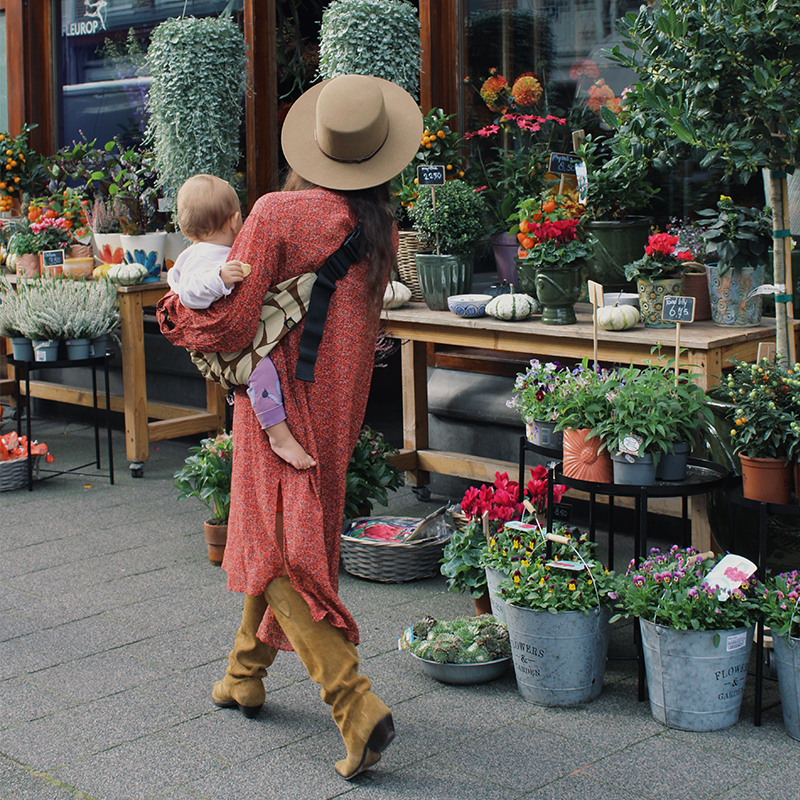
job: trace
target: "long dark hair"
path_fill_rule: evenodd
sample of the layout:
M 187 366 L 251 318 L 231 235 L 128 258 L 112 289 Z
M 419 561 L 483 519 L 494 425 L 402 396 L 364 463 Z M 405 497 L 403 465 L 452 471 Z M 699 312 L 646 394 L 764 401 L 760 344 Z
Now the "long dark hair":
M 393 231 L 395 220 L 388 183 L 361 190 L 339 192 L 347 198 L 351 209 L 359 221 L 365 244 L 365 253 L 369 258 L 370 265 L 369 282 L 370 289 L 377 295 L 385 278 L 395 263 L 396 255 L 393 240 Z M 316 185 L 306 180 L 290 168 L 282 187 L 282 191 L 293 191 L 313 189 Z

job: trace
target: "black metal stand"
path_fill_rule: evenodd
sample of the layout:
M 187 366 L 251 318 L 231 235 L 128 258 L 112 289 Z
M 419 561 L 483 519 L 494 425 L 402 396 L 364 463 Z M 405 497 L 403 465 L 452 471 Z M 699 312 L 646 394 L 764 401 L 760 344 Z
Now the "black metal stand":
M 97 368 L 102 365 L 104 371 L 106 420 L 110 484 L 114 485 L 113 455 L 110 402 L 109 370 L 108 363 L 113 354 L 108 352 L 104 355 L 77 360 L 35 361 L 21 361 L 8 357 L 8 363 L 15 369 L 15 375 L 17 398 L 22 397 L 21 384 L 25 382 L 25 400 L 26 436 L 29 446 L 32 440 L 31 426 L 30 374 L 35 371 L 51 369 L 65 369 L 77 367 L 91 367 L 92 373 L 93 416 L 95 439 L 95 460 L 68 470 L 57 470 L 39 469 L 48 474 L 48 478 L 64 474 L 72 474 L 95 477 L 95 473 L 87 473 L 79 471 L 94 464 L 99 471 L 101 464 L 98 403 Z M 28 447 L 28 490 L 33 491 L 33 457 Z M 17 434 L 21 435 L 21 416 L 17 414 Z

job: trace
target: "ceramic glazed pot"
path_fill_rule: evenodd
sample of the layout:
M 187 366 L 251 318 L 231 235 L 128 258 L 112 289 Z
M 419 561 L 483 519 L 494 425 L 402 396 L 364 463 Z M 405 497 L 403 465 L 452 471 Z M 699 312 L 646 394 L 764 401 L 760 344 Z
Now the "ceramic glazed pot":
M 192 244 L 180 231 L 167 233 L 164 261 L 165 265 L 165 270 L 169 270 L 174 264 L 180 254 Z
M 16 256 L 16 274 L 21 277 L 32 278 L 40 277 L 40 262 L 38 254 L 22 254 Z
M 783 458 L 756 458 L 740 454 L 744 496 L 757 501 L 784 504 L 789 503 L 794 483 L 793 465 L 785 462 Z
M 608 290 L 633 289 L 633 284 L 625 279 L 624 267 L 641 257 L 647 243 L 653 221 L 653 217 L 630 217 L 625 220 L 613 221 L 591 221 L 584 225 L 588 243 L 592 246 L 592 254 L 587 260 L 587 268 L 588 278 L 601 284 Z
M 115 264 L 123 263 L 124 255 L 120 239 L 120 234 L 93 234 L 93 240 L 94 254 L 102 263 Z
M 613 465 L 607 449 L 599 452 L 602 442 L 600 438 L 596 436 L 586 440 L 590 429 L 568 429 L 564 432 L 563 445 L 563 472 L 565 477 L 592 482 L 609 484 L 613 483 Z
M 519 244 L 514 234 L 501 233 L 490 236 L 495 258 L 496 267 L 499 278 L 509 284 L 513 285 L 515 289 L 519 289 L 517 274 L 516 259 L 519 248 Z
M 209 520 L 204 522 L 204 533 L 208 551 L 208 556 L 211 563 L 216 566 L 221 566 L 223 560 L 227 537 L 227 523 L 221 524 L 213 524 L 213 521 Z
M 120 235 L 120 240 L 123 251 L 125 263 L 143 265 L 148 271 L 148 277 L 142 282 L 152 282 L 160 280 L 161 274 L 164 267 L 164 258 L 167 236 L 166 232 L 154 232 L 136 236 Z
M 416 253 L 415 258 L 418 278 L 425 304 L 432 310 L 448 311 L 448 296 L 468 294 L 471 289 L 473 268 L 471 255 L 438 255 L 430 253 Z
M 730 269 L 721 276 L 717 266 L 706 266 L 707 278 L 713 323 L 717 325 L 741 327 L 756 326 L 761 324 L 762 300 L 760 295 L 747 299 L 748 294 L 757 287 L 763 284 L 765 266 L 761 264 L 752 268 Z
M 639 305 L 641 317 L 645 327 L 666 328 L 675 328 L 675 323 L 662 321 L 661 317 L 664 296 L 679 296 L 683 294 L 684 277 L 681 275 L 673 278 L 652 281 L 641 279 L 637 279 L 637 288 L 639 295 Z
M 542 307 L 542 313 L 541 320 L 543 324 L 552 325 L 560 325 L 575 324 L 577 320 L 574 310 L 574 306 L 580 295 L 583 281 L 582 276 L 583 260 L 577 260 L 552 268 L 538 267 L 535 272 L 535 280 L 536 296 Z

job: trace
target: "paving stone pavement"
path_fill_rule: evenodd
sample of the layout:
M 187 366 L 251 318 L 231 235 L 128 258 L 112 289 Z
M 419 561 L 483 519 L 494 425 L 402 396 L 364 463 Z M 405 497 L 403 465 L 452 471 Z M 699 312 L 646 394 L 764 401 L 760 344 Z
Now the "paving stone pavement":
M 124 435 L 115 431 L 117 485 L 100 476 L 61 475 L 0 497 L 0 800 L 263 800 L 270 798 L 293 800 L 477 800 L 632 800 L 789 800 L 800 795 L 800 743 L 786 736 L 779 706 L 765 711 L 761 728 L 753 727 L 753 681 L 750 677 L 739 722 L 727 731 L 699 734 L 666 729 L 651 718 L 648 704 L 638 702 L 630 622 L 615 626 L 603 693 L 594 703 L 569 709 L 542 708 L 522 700 L 512 673 L 482 686 L 449 686 L 426 677 L 408 654 L 396 652 L 399 632 L 427 613 L 444 619 L 471 612 L 470 599 L 447 591 L 440 576 L 403 584 L 380 584 L 340 573 L 341 595 L 360 624 L 362 669 L 394 712 L 398 736 L 377 767 L 347 784 L 335 774 L 331 763 L 344 755 L 342 742 L 318 691 L 293 653 L 280 653 L 266 681 L 267 703 L 255 719 L 212 706 L 210 685 L 223 674 L 241 612 L 241 596 L 226 592 L 224 572 L 209 563 L 202 535 L 203 507 L 192 501 L 177 501 L 171 477 L 187 454 L 188 441 L 155 443 L 141 479 L 132 478 L 124 460 Z M 35 419 L 34 432 L 56 454 L 55 468 L 92 459 L 92 430 L 81 423 Z M 392 497 L 388 512 L 420 516 L 447 500 L 436 496 L 424 504 L 407 488 Z M 777 701 L 776 684 L 766 682 L 766 703 Z

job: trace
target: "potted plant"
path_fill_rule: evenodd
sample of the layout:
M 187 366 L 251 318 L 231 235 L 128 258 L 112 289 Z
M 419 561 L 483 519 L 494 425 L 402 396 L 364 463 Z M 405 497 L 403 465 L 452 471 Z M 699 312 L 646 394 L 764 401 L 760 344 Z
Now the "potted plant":
M 613 467 L 603 439 L 594 432 L 597 428 L 611 413 L 607 384 L 613 373 L 606 369 L 588 365 L 588 357 L 570 372 L 563 384 L 559 397 L 556 429 L 564 432 L 563 443 L 563 470 L 566 477 L 602 483 L 613 483 Z
M 6 132 L 0 133 L 0 144 L 4 153 L 5 160 L 3 174 L 0 183 L 0 212 L 10 212 L 15 202 L 19 204 L 26 196 L 38 194 L 43 188 L 46 182 L 45 158 L 29 145 L 30 132 L 37 126 L 23 123 L 18 134 L 13 136 Z
M 415 253 L 415 261 L 422 294 L 428 307 L 433 310 L 448 310 L 447 297 L 467 293 L 471 288 L 473 269 L 472 255 L 475 246 L 485 232 L 483 217 L 485 208 L 483 198 L 464 181 L 457 179 L 446 182 L 443 186 L 421 188 L 417 199 L 409 211 L 413 226 L 422 236 L 428 246 L 436 252 Z
M 26 209 L 31 231 L 39 235 L 40 250 L 65 249 L 70 258 L 83 258 L 92 256 L 90 243 L 92 230 L 88 227 L 86 211 L 87 201 L 81 192 L 71 188 L 66 188 L 59 193 L 32 199 Z
M 683 296 L 695 298 L 695 322 L 708 320 L 712 318 L 707 275 L 705 253 L 706 247 L 702 237 L 702 228 L 695 220 L 671 218 L 667 227 L 667 233 L 678 237 L 676 251 L 681 252 L 688 251 L 693 259 L 683 262 L 683 273 L 684 277 Z
M 734 724 L 738 718 L 747 673 L 754 626 L 760 612 L 754 581 L 738 566 L 723 569 L 733 588 L 721 591 L 719 582 L 711 579 L 711 570 L 717 563 L 713 553 L 699 553 L 692 548 L 680 549 L 675 545 L 666 554 L 652 548 L 647 559 L 639 564 L 632 561 L 618 588 L 620 606 L 625 614 L 639 617 L 651 711 L 656 720 L 669 727 L 692 731 L 718 730 Z
M 679 237 L 664 233 L 654 233 L 649 236 L 644 256 L 625 266 L 625 275 L 628 280 L 636 280 L 639 298 L 641 317 L 646 327 L 674 327 L 675 323 L 662 321 L 661 316 L 664 296 L 680 296 L 683 291 L 683 263 L 694 259 L 690 251 L 676 251 Z
M 527 539 L 510 577 L 500 583 L 500 592 L 506 603 L 506 615 L 518 687 L 525 700 L 545 706 L 570 706 L 591 701 L 601 693 L 609 638 L 610 605 L 616 599 L 615 576 L 593 557 L 594 544 L 577 530 L 560 529 L 553 533 L 535 532 Z
M 104 264 L 121 264 L 124 258 L 120 240 L 121 226 L 119 218 L 124 212 L 120 202 L 114 198 L 106 198 L 99 196 L 94 199 L 94 204 L 86 209 L 88 223 L 92 231 L 92 236 L 97 258 Z
M 768 252 L 773 240 L 772 221 L 767 211 L 735 205 L 730 197 L 721 194 L 716 209 L 705 209 L 699 212 L 705 251 L 706 267 L 713 322 L 718 325 L 750 326 L 761 324 L 761 295 L 749 296 L 754 289 L 763 283 Z
M 344 520 L 371 514 L 374 500 L 384 506 L 388 504 L 388 490 L 395 491 L 403 485 L 403 476 L 391 462 L 391 457 L 397 453 L 397 449 L 387 443 L 383 434 L 365 425 L 359 433 L 354 450 L 349 461 L 346 477 Z
M 19 302 L 18 295 L 14 286 L 4 277 L 0 283 L 0 338 L 6 337 L 11 340 L 14 359 L 21 361 L 33 361 L 34 357 L 31 341 L 23 335 L 17 322 L 17 318 Z
M 798 414 L 800 407 L 800 392 L 796 386 L 798 365 L 786 371 L 781 365 L 764 358 L 758 362 L 751 364 L 734 359 L 734 369 L 728 375 L 726 385 L 728 397 L 734 405 L 732 428 L 730 432 L 735 452 L 740 458 L 744 496 L 756 500 L 777 503 L 788 503 L 794 484 L 790 459 L 797 455 L 800 429 Z
M 400 649 L 405 650 L 419 660 L 425 672 L 443 683 L 460 684 L 484 683 L 501 676 L 506 670 L 511 657 L 511 651 L 508 633 L 505 624 L 488 615 L 461 617 L 451 620 L 438 620 L 430 616 L 426 616 L 404 631 L 399 640 Z
M 28 228 L 24 227 L 13 234 L 8 245 L 8 254 L 9 262 L 13 265 L 17 275 L 28 278 L 38 277 L 40 273 L 40 264 L 38 255 L 41 248 L 41 240 L 39 236 Z
M 186 458 L 184 466 L 174 474 L 174 482 L 178 492 L 178 499 L 196 497 L 206 506 L 213 516 L 204 523 L 205 537 L 210 562 L 218 567 L 222 563 L 227 536 L 227 524 L 230 510 L 233 443 L 231 433 L 222 433 L 215 437 L 201 440 L 200 445 L 189 448 L 191 455 Z
M 525 422 L 527 439 L 534 444 L 559 450 L 563 444 L 563 432 L 554 430 L 559 414 L 564 384 L 569 378 L 569 370 L 557 362 L 542 363 L 534 357 L 525 373 L 517 373 L 513 391 L 513 396 L 507 403 L 508 407 L 518 410 Z
M 575 202 L 567 196 L 525 198 L 518 206 L 519 222 L 517 236 L 520 245 L 518 254 L 517 275 L 521 290 L 529 294 L 535 293 L 542 307 L 541 323 L 551 325 L 573 324 L 577 322 L 573 307 L 580 294 L 583 282 L 582 272 L 590 249 L 584 239 L 580 223 L 580 213 Z
M 657 191 L 649 177 L 653 165 L 638 140 L 619 129 L 619 114 L 604 105 L 600 110 L 603 119 L 615 132 L 610 137 L 600 138 L 589 133 L 575 152 L 585 161 L 587 172 L 587 193 L 582 222 L 591 251 L 587 261 L 588 277 L 611 291 L 628 289 L 630 284 L 624 273 L 625 266 L 636 258 L 645 247 L 654 219 L 643 214 Z
M 800 615 L 798 607 L 798 598 L 800 598 L 800 571 L 795 571 L 769 576 L 766 580 L 761 604 L 765 623 L 771 628 L 784 723 L 787 731 L 792 738 L 800 740 L 800 658 L 798 654 L 800 650 Z

